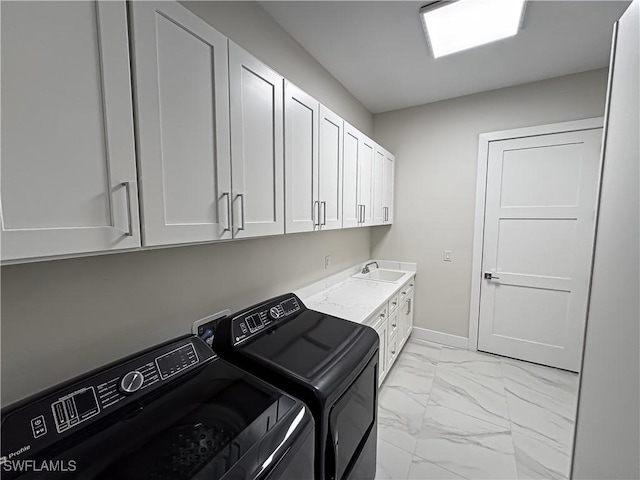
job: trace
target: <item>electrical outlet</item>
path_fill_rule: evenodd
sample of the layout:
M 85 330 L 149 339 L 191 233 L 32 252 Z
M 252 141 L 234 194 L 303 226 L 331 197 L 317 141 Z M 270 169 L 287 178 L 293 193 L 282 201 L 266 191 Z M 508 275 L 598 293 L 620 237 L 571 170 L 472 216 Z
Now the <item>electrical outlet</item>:
M 452 251 L 450 250 L 444 250 L 443 261 L 448 262 L 452 262 Z
M 330 255 L 326 255 L 324 259 L 324 268 L 327 269 L 329 268 L 331 257 Z

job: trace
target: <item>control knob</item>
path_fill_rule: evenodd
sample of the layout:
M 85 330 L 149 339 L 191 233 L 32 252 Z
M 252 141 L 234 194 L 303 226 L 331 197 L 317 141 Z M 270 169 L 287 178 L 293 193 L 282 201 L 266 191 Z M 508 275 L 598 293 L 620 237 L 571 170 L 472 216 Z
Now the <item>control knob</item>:
M 283 313 L 276 305 L 269 310 L 269 317 L 274 320 L 275 320 L 281 317 Z
M 120 391 L 125 394 L 132 394 L 139 390 L 142 386 L 144 381 L 144 376 L 140 371 L 135 370 L 129 372 L 123 376 L 120 382 Z

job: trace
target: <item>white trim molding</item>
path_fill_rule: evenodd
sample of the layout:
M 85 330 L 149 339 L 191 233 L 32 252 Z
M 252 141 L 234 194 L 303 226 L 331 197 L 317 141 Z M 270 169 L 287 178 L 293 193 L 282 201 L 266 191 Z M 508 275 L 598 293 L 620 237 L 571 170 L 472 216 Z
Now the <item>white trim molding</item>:
M 414 339 L 423 340 L 463 349 L 468 349 L 468 338 L 432 330 L 413 326 L 411 337 Z
M 479 134 L 475 218 L 472 261 L 471 294 L 470 301 L 468 350 L 477 350 L 479 319 L 480 297 L 484 233 L 485 207 L 488 155 L 490 142 L 518 138 L 603 128 L 604 122 L 604 117 L 594 117 L 594 118 L 501 131 Z

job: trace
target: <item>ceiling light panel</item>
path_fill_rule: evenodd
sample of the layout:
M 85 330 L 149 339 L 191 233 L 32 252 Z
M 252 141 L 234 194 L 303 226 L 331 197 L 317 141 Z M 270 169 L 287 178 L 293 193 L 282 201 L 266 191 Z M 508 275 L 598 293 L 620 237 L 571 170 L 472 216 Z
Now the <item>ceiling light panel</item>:
M 423 7 L 420 12 L 428 41 L 434 58 L 440 57 L 516 35 L 520 27 L 525 5 L 525 0 L 459 0 L 438 2 Z

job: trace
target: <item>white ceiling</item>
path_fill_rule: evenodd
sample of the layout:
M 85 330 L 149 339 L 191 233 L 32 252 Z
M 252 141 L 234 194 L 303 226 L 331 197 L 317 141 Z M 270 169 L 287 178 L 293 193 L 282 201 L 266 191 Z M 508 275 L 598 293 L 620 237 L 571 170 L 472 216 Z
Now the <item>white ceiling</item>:
M 277 22 L 373 113 L 377 113 L 603 67 L 608 65 L 612 26 L 630 2 L 609 0 L 601 1 L 557 1 L 529 0 L 526 6 L 522 29 L 515 37 L 435 60 L 431 56 L 427 46 L 418 12 L 426 0 L 415 1 L 261 1 L 261 5 Z

